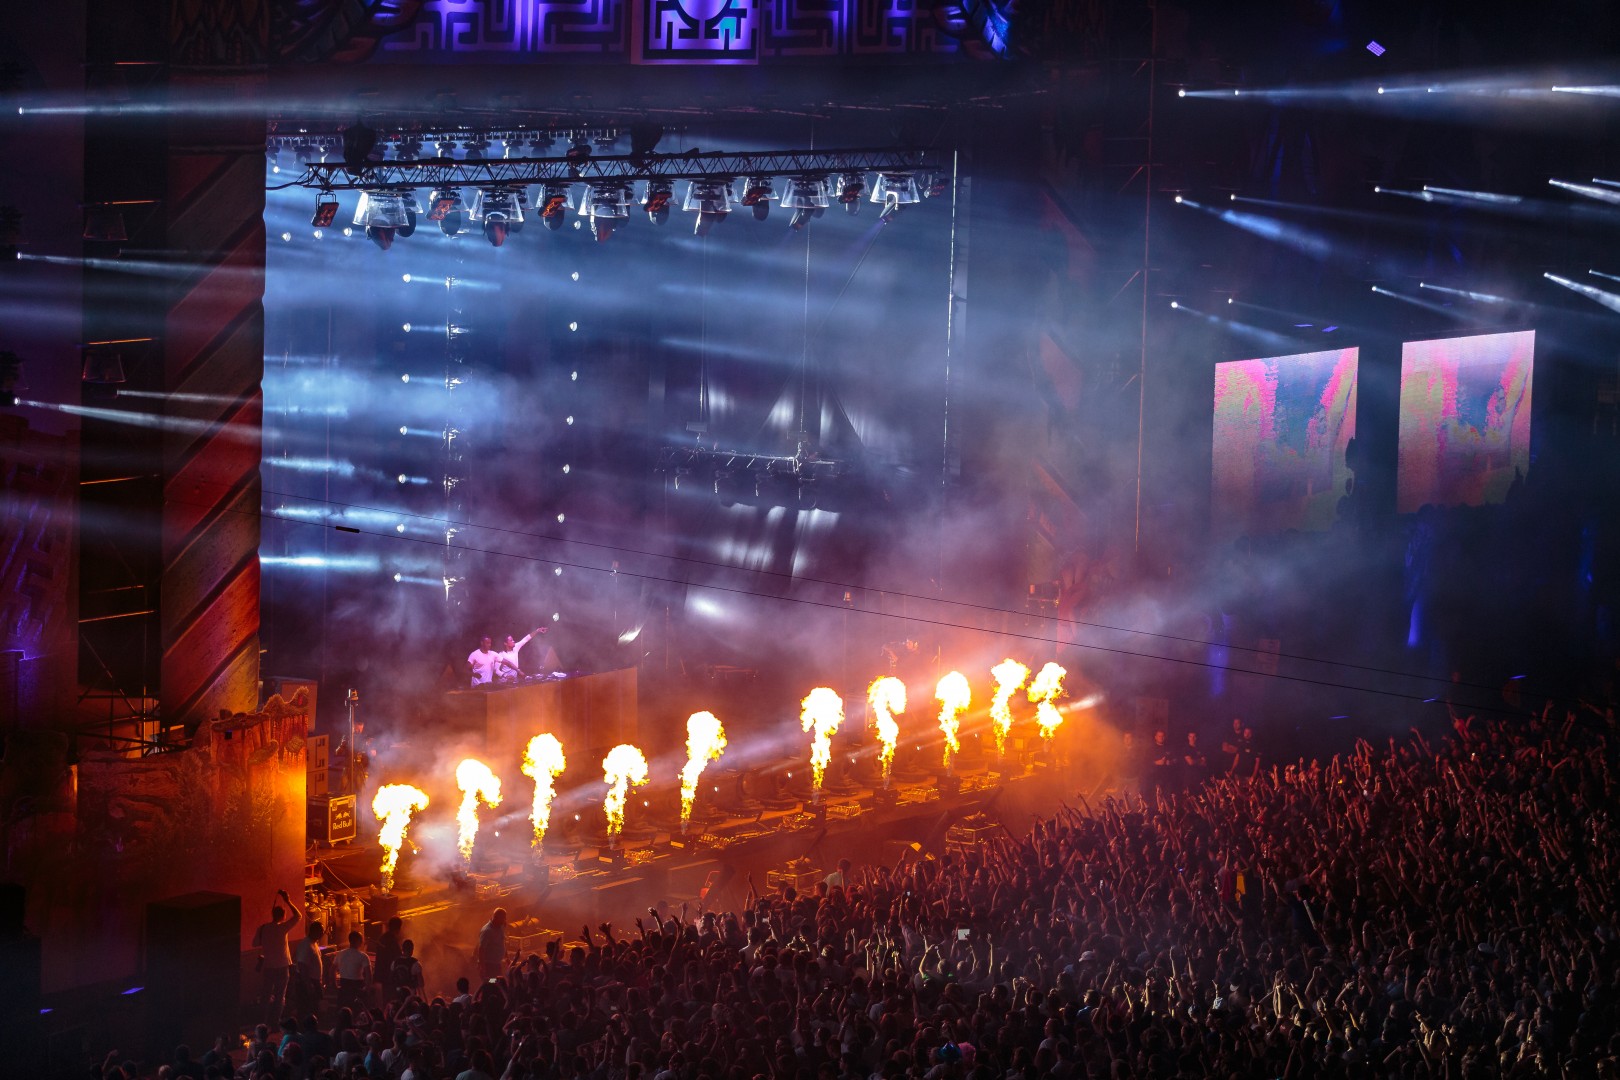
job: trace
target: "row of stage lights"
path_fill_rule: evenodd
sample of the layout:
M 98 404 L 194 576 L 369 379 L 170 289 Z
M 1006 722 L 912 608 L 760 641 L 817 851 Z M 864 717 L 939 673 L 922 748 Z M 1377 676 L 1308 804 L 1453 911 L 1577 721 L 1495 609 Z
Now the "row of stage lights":
M 604 242 L 629 220 L 632 203 L 640 207 L 655 226 L 667 223 L 675 200 L 675 180 L 640 181 L 640 195 L 629 180 L 587 182 L 581 195 L 574 194 L 575 183 L 547 182 L 541 185 L 533 202 L 525 185 L 478 186 L 469 198 L 459 186 L 431 190 L 425 205 L 414 189 L 385 187 L 363 189 L 351 223 L 385 251 L 398 239 L 412 236 L 421 221 L 435 222 L 444 235 L 451 237 L 478 230 L 491 245 L 498 247 L 536 216 L 547 230 L 561 230 L 570 211 L 577 213 L 576 229 L 587 223 L 595 240 Z M 740 206 L 748 209 L 755 220 L 767 220 L 772 202 L 793 213 L 788 225 L 798 231 L 836 204 L 853 216 L 864 200 L 881 206 L 879 221 L 889 222 L 903 209 L 946 190 L 943 178 L 929 176 L 924 184 L 910 173 L 880 173 L 869 187 L 865 173 L 851 172 L 834 176 L 786 178 L 779 193 L 776 178 L 756 175 L 742 180 L 720 178 L 688 181 L 680 209 L 696 214 L 693 233 L 703 237 Z M 332 227 L 341 209 L 335 191 L 320 191 L 310 223 L 318 230 Z

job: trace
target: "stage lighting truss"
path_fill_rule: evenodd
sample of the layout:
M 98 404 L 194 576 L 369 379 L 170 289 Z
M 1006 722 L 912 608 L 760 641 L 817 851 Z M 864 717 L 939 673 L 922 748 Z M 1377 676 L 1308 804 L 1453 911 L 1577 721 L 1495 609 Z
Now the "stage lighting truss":
M 393 136 L 379 144 L 394 158 L 354 164 L 337 160 L 323 136 L 300 136 L 279 141 L 304 156 L 319 151 L 322 161 L 305 160 L 295 184 L 317 190 L 320 214 L 341 191 L 359 190 L 363 205 L 354 222 L 385 249 L 396 236 L 409 236 L 422 209 L 412 193 L 417 187 L 431 191 L 426 214 L 448 236 L 460 234 L 470 221 L 497 247 L 535 212 L 548 229 L 560 229 L 569 211 L 577 208 L 600 241 L 625 223 L 636 183 L 645 183 L 640 204 L 654 224 L 667 222 L 677 180 L 689 182 L 682 208 L 696 213 L 695 234 L 705 235 L 740 203 L 765 220 L 773 200 L 792 212 L 790 227 L 800 229 L 836 202 L 852 215 L 867 198 L 883 207 L 880 219 L 888 221 L 903 208 L 947 190 L 947 176 L 933 151 L 884 149 L 598 155 L 597 150 L 611 150 L 617 132 L 568 132 L 569 150 L 561 157 L 450 157 L 463 143 L 480 152 L 498 139 L 509 154 L 518 146 L 543 151 L 553 146 L 553 137 L 527 133 L 456 132 L 439 135 Z M 429 139 L 440 157 L 424 159 L 414 156 Z M 528 205 L 528 185 L 540 186 L 535 206 Z M 471 206 L 461 197 L 464 190 L 477 192 Z M 744 177 L 741 200 L 736 196 L 737 177 Z M 585 194 L 575 202 L 575 186 L 584 184 Z
M 716 495 L 722 505 L 776 505 L 827 509 L 822 503 L 836 503 L 836 496 L 854 480 L 846 463 L 824 459 L 741 453 L 681 446 L 665 446 L 659 452 L 654 471 L 669 476 L 677 491 Z

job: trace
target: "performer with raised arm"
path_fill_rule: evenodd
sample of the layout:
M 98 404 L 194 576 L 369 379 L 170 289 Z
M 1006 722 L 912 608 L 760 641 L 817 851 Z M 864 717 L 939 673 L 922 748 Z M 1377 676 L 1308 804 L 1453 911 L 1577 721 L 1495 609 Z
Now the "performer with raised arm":
M 496 681 L 500 683 L 514 683 L 523 678 L 524 672 L 519 661 L 519 654 L 522 648 L 538 635 L 545 635 L 549 629 L 541 625 L 520 640 L 515 640 L 510 634 L 506 636 L 503 651 L 496 654 Z M 538 673 L 558 670 L 559 662 L 555 650 L 548 645 L 544 649 L 540 660 L 534 671 Z

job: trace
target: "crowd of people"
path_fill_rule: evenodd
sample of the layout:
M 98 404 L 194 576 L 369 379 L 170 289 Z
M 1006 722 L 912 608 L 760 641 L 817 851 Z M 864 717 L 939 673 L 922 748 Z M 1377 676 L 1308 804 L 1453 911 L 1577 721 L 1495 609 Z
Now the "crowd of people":
M 1368 745 L 1329 760 L 1226 771 L 1193 786 L 1070 806 L 966 855 L 909 858 L 894 866 L 845 865 L 809 893 L 750 891 L 741 911 L 651 912 L 628 926 L 604 924 L 534 956 L 505 955 L 503 912 L 480 935 L 479 961 L 494 978 L 423 987 L 419 964 L 384 1003 L 328 996 L 323 1013 L 258 1030 L 243 1054 L 218 1045 L 208 1061 L 177 1060 L 169 1075 L 257 1080 L 902 1080 L 1058 1080 L 1205 1077 L 1620 1077 L 1620 948 L 1615 921 L 1620 845 L 1614 713 L 1548 709 L 1537 715 L 1461 718 L 1447 740 Z M 118 1080 L 123 1065 L 107 1061 L 100 1080 Z

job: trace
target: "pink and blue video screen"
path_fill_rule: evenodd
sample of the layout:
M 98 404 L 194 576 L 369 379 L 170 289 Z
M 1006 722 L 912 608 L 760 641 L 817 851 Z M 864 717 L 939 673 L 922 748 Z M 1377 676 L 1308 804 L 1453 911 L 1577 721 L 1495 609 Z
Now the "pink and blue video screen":
M 1355 432 L 1359 349 L 1352 348 L 1220 363 L 1215 370 L 1212 496 L 1212 527 L 1217 537 L 1227 538 L 1292 530 L 1326 530 L 1332 525 L 1349 478 L 1345 448 Z
M 1446 339 L 1408 342 L 1403 345 L 1400 396 L 1397 477 L 1397 512 L 1410 513 L 1424 506 L 1473 506 L 1504 502 L 1512 483 L 1529 472 L 1534 330 Z

